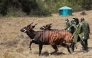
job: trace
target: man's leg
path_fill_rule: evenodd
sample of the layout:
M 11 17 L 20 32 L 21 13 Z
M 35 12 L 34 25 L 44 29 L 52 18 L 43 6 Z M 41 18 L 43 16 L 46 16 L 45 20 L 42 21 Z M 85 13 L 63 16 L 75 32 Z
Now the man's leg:
M 88 48 L 88 40 L 86 40 L 88 39 L 84 40 L 87 50 Z
M 75 43 L 73 41 L 71 45 L 72 51 L 73 53 L 74 51 L 74 47 Z
M 81 45 L 83 46 L 83 50 L 87 52 L 88 52 L 87 48 L 83 40 L 80 40 Z

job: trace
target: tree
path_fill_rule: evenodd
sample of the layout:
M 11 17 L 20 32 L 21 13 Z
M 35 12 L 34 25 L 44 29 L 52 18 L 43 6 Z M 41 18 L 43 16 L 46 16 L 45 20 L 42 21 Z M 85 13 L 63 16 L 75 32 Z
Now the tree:
M 82 0 L 81 5 L 82 8 L 86 10 L 90 10 L 92 6 L 91 3 L 92 5 L 92 0 Z
M 0 14 L 2 14 L 4 16 L 7 12 L 7 0 L 0 0 Z

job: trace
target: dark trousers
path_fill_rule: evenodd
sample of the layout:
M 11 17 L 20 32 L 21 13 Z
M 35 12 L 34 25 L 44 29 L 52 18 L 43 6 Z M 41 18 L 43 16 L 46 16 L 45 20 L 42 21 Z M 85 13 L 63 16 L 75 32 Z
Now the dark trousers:
M 72 42 L 71 46 L 72 52 L 74 52 L 75 44 L 77 43 L 73 42 Z M 80 40 L 80 37 L 78 36 L 77 42 L 81 41 Z
M 74 52 L 75 43 L 73 41 L 71 45 L 72 52 Z
M 83 40 L 86 46 L 87 45 L 88 47 L 88 43 L 87 39 L 85 40 Z
M 81 40 L 80 41 L 80 42 L 83 48 L 83 50 L 87 51 L 88 47 L 87 49 L 87 41 Z M 86 42 L 86 43 L 85 44 L 85 42 Z
M 80 37 L 78 37 L 78 43 L 80 41 L 81 44 L 83 48 L 83 50 L 87 51 L 88 49 L 88 43 L 87 39 L 85 40 L 80 39 Z M 74 52 L 74 48 L 76 43 L 72 42 L 71 47 L 73 52 Z
M 83 48 L 83 50 L 88 51 L 88 46 L 87 48 L 88 43 L 87 45 L 87 40 L 83 41 L 84 40 L 80 40 L 80 42 Z M 74 52 L 75 44 L 73 41 L 71 45 L 72 51 L 73 52 Z
M 86 45 L 87 50 L 88 48 L 88 40 L 86 39 L 87 40 L 83 40 L 85 45 Z M 84 48 L 83 47 L 83 49 L 84 49 Z

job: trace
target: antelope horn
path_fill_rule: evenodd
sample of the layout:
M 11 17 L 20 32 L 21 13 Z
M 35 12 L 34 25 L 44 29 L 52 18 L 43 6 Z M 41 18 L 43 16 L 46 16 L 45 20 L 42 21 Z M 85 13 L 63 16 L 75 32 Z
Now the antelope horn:
M 30 25 L 34 23 L 33 21 Z
M 53 24 L 51 23 L 47 25 L 49 25 L 49 26 Z

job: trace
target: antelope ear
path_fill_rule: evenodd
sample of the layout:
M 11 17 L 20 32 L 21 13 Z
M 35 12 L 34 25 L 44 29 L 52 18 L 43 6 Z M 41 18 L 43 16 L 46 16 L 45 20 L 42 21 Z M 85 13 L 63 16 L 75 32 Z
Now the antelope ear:
M 37 24 L 34 24 L 36 25 L 32 25 L 33 29 Z
M 38 24 L 36 23 L 34 26 L 36 26 Z
M 51 25 L 52 25 L 52 23 L 48 24 Z
M 38 24 L 35 24 L 31 26 L 36 26 Z

